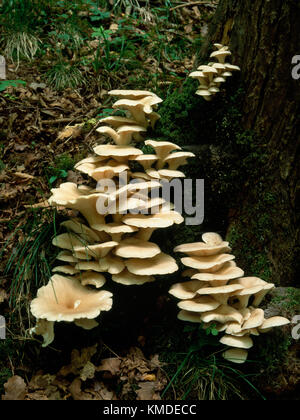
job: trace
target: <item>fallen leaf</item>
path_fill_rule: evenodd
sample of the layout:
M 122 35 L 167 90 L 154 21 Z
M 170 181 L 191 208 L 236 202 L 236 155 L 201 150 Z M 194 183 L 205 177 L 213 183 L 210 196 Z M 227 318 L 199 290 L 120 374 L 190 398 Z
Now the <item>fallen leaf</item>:
M 108 371 L 114 376 L 120 372 L 120 368 L 121 360 L 118 358 L 106 358 L 108 359 L 104 359 L 101 361 L 101 365 L 97 368 L 97 371 Z
M 23 379 L 19 376 L 15 375 L 8 379 L 8 381 L 4 384 L 5 394 L 6 395 L 2 395 L 2 400 L 24 400 L 26 395 L 27 389 L 27 387 Z

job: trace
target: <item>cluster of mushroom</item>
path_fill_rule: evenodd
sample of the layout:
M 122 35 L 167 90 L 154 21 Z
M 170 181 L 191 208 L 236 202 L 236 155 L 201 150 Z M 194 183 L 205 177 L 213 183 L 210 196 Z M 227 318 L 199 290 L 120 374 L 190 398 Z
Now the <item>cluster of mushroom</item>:
M 145 154 L 130 143 L 142 141 L 148 125 L 154 125 L 159 116 L 153 109 L 162 100 L 151 92 L 141 91 L 119 91 L 108 92 L 121 98 L 112 106 L 131 114 L 125 117 L 115 116 L 104 118 L 100 121 L 113 127 L 105 126 L 98 128 L 98 132 L 109 135 L 116 144 L 102 144 L 94 148 L 95 155 L 82 160 L 76 164 L 75 168 L 93 178 L 97 183 L 97 187 L 78 186 L 71 182 L 63 183 L 57 188 L 52 189 L 49 203 L 54 206 L 61 206 L 78 211 L 80 215 L 64 222 L 60 225 L 67 231 L 53 238 L 53 244 L 62 250 L 56 258 L 64 263 L 53 268 L 54 274 L 48 285 L 39 289 L 37 297 L 31 304 L 31 311 L 39 321 L 33 332 L 40 334 L 44 330 L 44 339 L 47 345 L 53 340 L 53 322 L 60 321 L 74 322 L 83 328 L 90 329 L 98 325 L 95 319 L 101 312 L 109 310 L 112 305 L 111 293 L 100 289 L 105 283 L 108 276 L 115 282 L 125 285 L 141 285 L 155 280 L 154 276 L 172 273 L 178 270 L 175 259 L 161 251 L 158 245 L 149 240 L 155 229 L 167 227 L 184 222 L 182 216 L 172 209 L 172 204 L 160 197 L 161 180 L 167 180 L 185 175 L 176 169 L 185 163 L 188 157 L 195 156 L 191 153 L 178 151 L 179 147 L 173 143 L 148 140 L 144 143 L 153 148 L 155 154 Z M 142 169 L 134 170 L 137 166 Z
M 204 329 L 214 324 L 218 332 L 225 332 L 219 342 L 230 347 L 223 354 L 224 358 L 236 363 L 243 363 L 247 360 L 248 351 L 253 345 L 252 335 L 257 336 L 261 333 L 268 332 L 272 327 L 285 325 L 289 323 L 288 319 L 277 316 L 265 319 L 263 310 L 258 307 L 268 292 L 274 288 L 274 284 L 268 283 L 256 277 L 244 277 L 243 270 L 237 267 L 228 242 L 223 241 L 219 234 L 213 233 L 204 233 L 202 237 L 203 242 L 184 244 L 176 247 L 173 251 L 184 253 L 188 256 L 181 259 L 182 263 L 190 268 L 183 272 L 183 277 L 191 277 L 190 281 L 174 284 L 168 292 L 182 301 L 177 304 L 181 310 L 177 316 L 180 320 L 198 323 L 203 323 Z
M 232 71 L 238 71 L 241 69 L 237 66 L 225 62 L 226 58 L 231 55 L 231 53 L 228 46 L 225 46 L 221 44 L 215 43 L 214 46 L 217 50 L 211 53 L 210 57 L 216 59 L 218 62 L 210 62 L 206 65 L 201 65 L 196 69 L 198 70 L 193 72 L 188 76 L 198 80 L 200 84 L 196 93 L 198 95 L 203 97 L 206 101 L 211 101 L 214 95 L 220 91 L 219 86 L 225 82 L 228 77 L 232 76 Z

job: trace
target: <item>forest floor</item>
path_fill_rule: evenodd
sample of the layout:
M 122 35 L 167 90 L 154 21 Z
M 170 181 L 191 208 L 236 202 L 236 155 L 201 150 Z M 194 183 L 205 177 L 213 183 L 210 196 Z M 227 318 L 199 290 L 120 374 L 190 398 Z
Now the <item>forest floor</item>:
M 156 1 L 152 7 L 127 8 L 97 7 L 96 2 L 87 1 L 71 8 L 49 4 L 44 6 L 41 0 L 41 21 L 27 42 L 27 57 L 15 55 L 22 44 L 8 44 L 11 21 L 1 28 L 2 54 L 6 54 L 7 68 L 6 81 L 0 81 L 0 240 L 1 256 L 0 267 L 3 274 L 0 280 L 0 314 L 5 316 L 7 327 L 7 339 L 0 342 L 0 396 L 4 391 L 7 399 L 162 399 L 231 399 L 265 398 L 248 378 L 259 374 L 259 366 L 246 373 L 216 359 L 221 351 L 214 338 L 195 328 L 185 326 L 176 320 L 176 306 L 167 293 L 169 283 L 163 286 L 145 286 L 144 295 L 153 295 L 155 300 L 143 302 L 141 291 L 124 291 L 123 300 L 134 298 L 132 314 L 123 302 L 116 302 L 117 311 L 111 316 L 103 316 L 101 334 L 81 331 L 71 327 L 66 337 L 63 326 L 57 326 L 55 343 L 43 350 L 40 340 L 30 336 L 29 331 L 34 325 L 34 320 L 29 311 L 29 305 L 38 287 L 47 281 L 56 253 L 51 246 L 51 237 L 59 220 L 73 213 L 66 210 L 56 213 L 43 204 L 50 195 L 50 190 L 67 181 L 82 183 L 88 182 L 73 168 L 75 163 L 90 153 L 94 145 L 104 141 L 96 131 L 99 119 L 110 114 L 112 110 L 112 100 L 106 93 L 112 89 L 140 89 L 153 91 L 165 100 L 175 88 L 180 87 L 192 70 L 196 56 L 216 7 L 216 1 L 181 7 L 184 2 Z M 138 309 L 141 315 L 137 323 L 134 317 Z M 208 349 L 201 353 L 204 344 Z

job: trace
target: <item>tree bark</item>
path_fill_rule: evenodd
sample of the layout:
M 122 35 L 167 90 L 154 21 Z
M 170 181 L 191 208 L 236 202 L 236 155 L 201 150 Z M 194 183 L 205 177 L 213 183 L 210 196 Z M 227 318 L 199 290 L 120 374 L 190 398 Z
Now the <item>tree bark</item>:
M 260 172 L 260 185 L 251 185 L 243 194 L 243 204 L 235 216 L 236 220 L 247 222 L 250 207 L 258 200 L 262 200 L 261 194 L 273 194 L 277 201 L 273 203 L 275 211 L 272 215 L 272 233 L 267 240 L 268 255 L 272 265 L 272 277 L 278 284 L 296 284 L 296 270 L 299 264 L 299 168 L 300 120 L 300 81 L 292 78 L 292 57 L 300 53 L 300 3 L 294 0 L 221 0 L 213 21 L 206 41 L 201 52 L 202 57 L 206 57 L 214 41 L 229 45 L 235 63 L 241 67 L 241 75 L 245 91 L 242 107 L 244 128 L 253 130 L 265 143 L 268 154 L 267 162 Z
M 246 275 L 256 275 L 282 286 L 297 285 L 298 281 L 296 274 L 299 267 L 299 199 L 300 81 L 292 78 L 292 57 L 300 53 L 300 3 L 295 0 L 221 0 L 210 25 L 208 35 L 200 51 L 197 64 L 203 64 L 208 61 L 214 42 L 228 45 L 232 53 L 232 63 L 241 66 L 240 75 L 235 74 L 231 81 L 226 83 L 226 95 L 218 94 L 212 102 L 208 103 L 196 96 L 193 81 L 186 82 L 180 92 L 175 93 L 165 101 L 161 124 L 168 127 L 169 133 L 162 127 L 160 135 L 183 144 L 196 143 L 202 147 L 197 167 L 198 174 L 204 177 L 210 195 L 206 195 L 205 217 L 208 222 L 208 227 L 227 234 L 240 267 L 245 268 Z M 242 115 L 240 123 L 242 131 L 254 133 L 255 143 L 249 140 L 247 156 L 243 156 L 239 138 L 232 133 L 233 117 L 227 125 L 228 112 L 223 120 L 219 114 L 227 112 L 229 99 L 241 85 L 244 90 L 237 109 Z M 237 171 L 231 182 L 232 189 L 224 186 L 229 174 Z M 219 154 L 215 160 L 213 154 L 219 146 Z M 213 124 L 209 121 L 212 114 L 216 115 Z M 216 160 L 225 162 L 222 167 L 216 164 Z M 219 176 L 218 188 L 212 188 Z M 218 213 L 224 213 L 220 224 Z M 223 195 L 218 192 L 224 187 Z

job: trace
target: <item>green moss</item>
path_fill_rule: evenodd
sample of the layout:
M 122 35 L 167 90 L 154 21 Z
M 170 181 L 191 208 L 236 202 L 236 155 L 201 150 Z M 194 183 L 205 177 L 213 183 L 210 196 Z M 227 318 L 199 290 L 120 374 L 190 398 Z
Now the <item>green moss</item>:
M 271 304 L 280 305 L 280 307 L 288 312 L 292 312 L 296 313 L 296 312 L 300 307 L 300 289 L 292 288 L 293 287 L 288 287 L 285 294 L 281 295 L 274 296 L 271 301 Z

